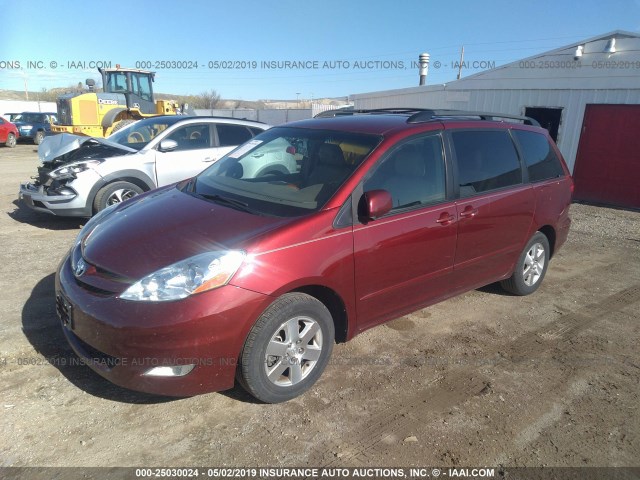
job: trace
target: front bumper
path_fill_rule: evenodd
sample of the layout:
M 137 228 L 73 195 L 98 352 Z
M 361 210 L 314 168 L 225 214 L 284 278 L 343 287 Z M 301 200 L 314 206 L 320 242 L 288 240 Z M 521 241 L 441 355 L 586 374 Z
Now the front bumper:
M 116 294 L 109 294 L 89 288 L 74 276 L 68 256 L 59 267 L 56 277 L 57 309 L 61 317 L 64 334 L 72 348 L 90 368 L 111 382 L 130 389 L 161 395 L 187 396 L 233 388 L 237 361 L 244 341 L 252 324 L 273 300 L 269 296 L 229 285 L 175 302 L 133 302 L 119 299 Z M 145 374 L 155 366 L 196 365 L 191 372 L 183 376 L 150 376 Z
M 76 188 L 66 187 L 70 194 L 64 195 L 56 194 L 50 191 L 48 186 L 42 185 L 36 185 L 32 183 L 21 183 L 18 194 L 19 199 L 23 201 L 28 207 L 34 210 L 51 214 L 62 216 L 92 217 L 92 205 L 88 195 L 80 195 Z

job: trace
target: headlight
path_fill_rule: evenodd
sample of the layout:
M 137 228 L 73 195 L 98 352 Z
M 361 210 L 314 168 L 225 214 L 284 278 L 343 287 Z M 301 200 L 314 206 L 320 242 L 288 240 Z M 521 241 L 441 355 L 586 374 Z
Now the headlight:
M 100 164 L 103 160 L 91 160 L 89 161 L 75 162 L 58 168 L 48 173 L 49 176 L 53 179 L 58 179 L 68 177 L 75 177 L 76 174 L 80 173 L 96 166 Z
M 143 278 L 128 288 L 120 297 L 125 300 L 140 301 L 168 301 L 182 299 L 194 294 L 217 288 L 227 284 L 243 262 L 245 255 L 242 251 L 218 251 L 198 255 L 161 269 Z

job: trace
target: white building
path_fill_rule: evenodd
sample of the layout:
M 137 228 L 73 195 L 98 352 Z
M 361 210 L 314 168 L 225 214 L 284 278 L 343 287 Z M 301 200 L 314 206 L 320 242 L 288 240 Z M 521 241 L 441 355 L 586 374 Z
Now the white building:
M 494 112 L 532 116 L 551 132 L 576 180 L 576 199 L 640 208 L 640 156 L 637 137 L 640 133 L 640 34 L 622 31 L 615 31 L 447 83 L 352 95 L 356 109 L 366 109 L 396 107 L 411 107 Z

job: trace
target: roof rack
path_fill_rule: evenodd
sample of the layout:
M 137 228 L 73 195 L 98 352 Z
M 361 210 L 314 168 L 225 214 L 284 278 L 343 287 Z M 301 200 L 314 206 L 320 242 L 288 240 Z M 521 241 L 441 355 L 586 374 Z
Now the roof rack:
M 498 113 L 480 112 L 453 110 L 441 109 L 437 110 L 427 109 L 423 109 L 411 115 L 407 121 L 407 123 L 419 123 L 446 118 L 463 117 L 478 118 L 481 120 L 494 121 L 499 121 L 499 119 L 517 120 L 522 122 L 527 125 L 540 126 L 539 122 L 531 117 Z
M 516 120 L 521 121 L 527 125 L 540 126 L 536 120 L 530 117 L 496 113 L 466 111 L 443 109 L 405 108 L 352 109 L 348 109 L 343 109 L 330 110 L 319 113 L 316 117 L 327 117 L 346 116 L 363 114 L 367 115 L 384 114 L 397 114 L 410 115 L 406 123 L 418 123 L 441 120 L 447 118 L 466 117 L 470 119 L 476 119 L 489 121 L 503 119 Z

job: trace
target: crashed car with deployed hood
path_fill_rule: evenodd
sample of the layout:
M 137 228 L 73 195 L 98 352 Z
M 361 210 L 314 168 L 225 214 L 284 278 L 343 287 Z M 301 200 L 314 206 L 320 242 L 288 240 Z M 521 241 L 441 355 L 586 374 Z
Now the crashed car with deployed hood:
M 20 185 L 19 197 L 30 208 L 55 215 L 89 217 L 107 207 L 158 187 L 171 184 L 196 175 L 221 157 L 270 127 L 264 123 L 228 118 L 212 117 L 159 116 L 138 121 L 106 138 L 87 137 L 69 134 L 61 134 L 46 138 L 38 149 L 41 164 L 38 168 L 38 175 L 29 182 Z M 256 159 L 266 168 L 271 160 L 278 163 L 277 168 L 295 169 L 295 159 L 285 151 L 286 160 L 280 155 Z

